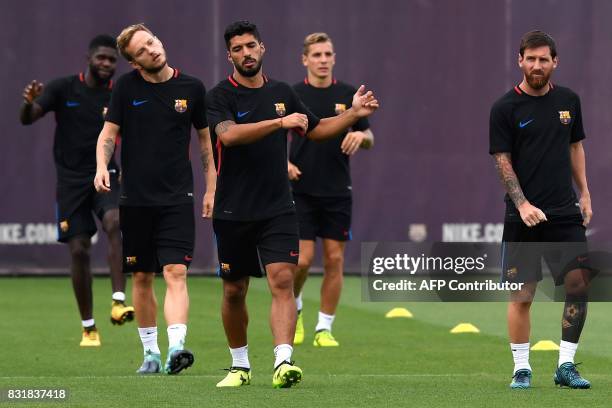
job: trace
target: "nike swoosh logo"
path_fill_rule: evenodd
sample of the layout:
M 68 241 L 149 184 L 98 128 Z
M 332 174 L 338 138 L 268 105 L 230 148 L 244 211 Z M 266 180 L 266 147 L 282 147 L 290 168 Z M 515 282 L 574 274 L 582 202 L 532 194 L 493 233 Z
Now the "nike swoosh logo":
M 241 118 L 245 116 L 249 113 L 251 112 L 249 111 L 245 111 L 247 112 L 238 112 L 237 115 L 238 118 Z
M 535 119 L 531 119 L 531 120 L 524 122 L 520 122 L 519 125 L 520 128 L 524 128 L 525 127 L 533 121 Z
M 135 99 L 134 99 L 132 103 L 133 106 L 139 106 L 147 102 L 149 101 L 147 100 L 143 100 L 139 101 Z
M 78 102 L 66 101 L 66 106 L 69 107 L 75 107 L 80 105 L 80 103 Z

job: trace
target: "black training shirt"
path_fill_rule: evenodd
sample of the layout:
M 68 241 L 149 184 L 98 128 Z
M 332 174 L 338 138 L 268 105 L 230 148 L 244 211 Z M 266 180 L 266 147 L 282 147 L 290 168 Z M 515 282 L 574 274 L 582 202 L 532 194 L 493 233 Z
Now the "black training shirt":
M 228 147 L 223 146 L 215 131 L 216 125 L 224 121 L 232 121 L 237 124 L 254 123 L 289 115 L 296 112 L 308 115 L 308 131 L 316 127 L 319 121 L 301 102 L 291 87 L 285 83 L 266 79 L 262 88 L 248 88 L 238 84 L 231 76 L 218 84 L 207 96 L 207 113 L 215 153 L 214 157 L 218 175 L 213 218 L 241 221 L 255 221 L 273 217 L 283 213 L 295 211 L 295 207 L 290 190 L 287 171 L 287 130 L 281 128 L 253 143 Z
M 208 127 L 205 112 L 205 88 L 200 80 L 182 73 L 175 69 L 173 76 L 168 81 L 161 83 L 153 83 L 145 81 L 139 72 L 135 70 L 120 77 L 114 87 L 106 120 L 120 126 L 121 141 L 122 186 L 120 204 L 134 206 L 163 205 L 173 205 L 193 202 L 193 181 L 189 150 L 191 124 L 198 130 Z
M 490 115 L 490 154 L 505 152 L 511 153 L 512 164 L 526 199 L 533 205 L 539 208 L 549 217 L 563 216 L 581 214 L 572 183 L 572 172 L 570 154 L 570 144 L 585 139 L 579 97 L 568 88 L 553 85 L 547 94 L 537 97 L 528 95 L 517 86 L 508 92 L 493 105 Z M 505 198 L 507 205 L 506 220 L 519 220 L 517 210 L 507 193 Z
M 350 196 L 352 188 L 349 164 L 349 156 L 343 153 L 340 147 L 349 129 L 336 137 L 325 141 L 315 141 L 300 137 L 294 137 L 291 142 L 290 155 L 290 161 L 298 167 L 302 173 L 299 180 L 290 182 L 295 193 L 317 196 L 329 196 L 333 197 Z M 313 87 L 305 80 L 293 86 L 299 97 L 308 109 L 320 118 L 332 117 L 340 114 L 351 107 L 352 99 L 356 89 L 349 85 L 339 81 L 334 80 L 331 86 L 324 88 Z M 352 127 L 352 131 L 363 131 L 370 128 L 368 119 L 364 117 L 359 119 Z
M 96 171 L 96 148 L 97 140 L 104 123 L 104 118 L 111 94 L 112 80 L 108 86 L 91 88 L 86 84 L 84 74 L 80 74 L 56 79 L 45 86 L 43 92 L 35 101 L 43 109 L 43 114 L 51 111 L 55 112 L 56 125 L 53 151 L 59 185 L 91 184 Z M 113 158 L 109 164 L 109 169 L 117 168 Z

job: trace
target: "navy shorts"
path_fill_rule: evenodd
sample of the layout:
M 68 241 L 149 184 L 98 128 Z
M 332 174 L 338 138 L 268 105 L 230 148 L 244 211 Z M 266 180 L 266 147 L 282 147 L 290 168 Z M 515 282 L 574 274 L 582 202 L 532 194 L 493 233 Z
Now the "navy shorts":
M 524 283 L 542 281 L 542 259 L 546 262 L 556 285 L 563 285 L 566 273 L 576 269 L 591 269 L 588 262 L 588 247 L 585 234 L 586 228 L 582 225 L 583 219 L 578 215 L 551 221 L 547 221 L 530 228 L 522 222 L 505 222 L 502 243 L 502 281 Z
M 216 238 L 219 263 L 218 274 L 223 280 L 234 281 L 250 276 L 261 277 L 265 274 L 265 265 L 275 263 L 286 263 L 297 264 L 299 253 L 298 225 L 295 213 L 286 213 L 268 219 L 256 221 L 240 221 L 226 220 L 213 218 L 213 226 Z
M 352 239 L 351 227 L 352 201 L 352 197 L 321 197 L 294 193 L 294 198 L 299 224 L 299 235 L 301 240 L 310 240 L 314 241 L 318 237 L 330 239 L 338 241 L 348 241 Z
M 59 242 L 66 243 L 73 237 L 80 235 L 84 235 L 93 236 L 97 231 L 97 227 L 94 216 L 101 221 L 107 211 L 118 208 L 120 186 L 118 180 L 118 174 L 116 172 L 110 173 L 111 191 L 107 193 L 97 193 L 93 185 L 93 176 L 91 182 L 80 185 L 58 185 L 57 190 L 56 218 Z
M 166 264 L 182 264 L 187 266 L 191 265 L 195 241 L 195 230 L 194 207 L 192 203 L 169 206 L 120 206 L 120 221 L 123 243 L 124 272 L 161 272 Z

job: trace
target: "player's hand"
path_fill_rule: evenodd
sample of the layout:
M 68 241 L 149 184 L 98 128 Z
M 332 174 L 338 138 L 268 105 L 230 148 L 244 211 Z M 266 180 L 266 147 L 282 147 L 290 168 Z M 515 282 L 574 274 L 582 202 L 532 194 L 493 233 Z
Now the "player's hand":
M 363 132 L 359 131 L 354 131 L 356 132 L 351 132 L 347 133 L 341 145 L 341 149 L 342 153 L 350 156 L 357 152 L 362 144 L 366 136 Z
M 107 169 L 98 169 L 95 176 L 94 181 L 94 186 L 97 192 L 102 193 L 106 193 L 111 191 L 110 184 L 110 177 L 109 173 Z
M 289 180 L 295 181 L 298 180 L 302 173 L 299 168 L 292 163 L 288 161 L 288 172 Z
M 355 113 L 360 117 L 365 117 L 371 115 L 379 106 L 378 100 L 375 97 L 372 91 L 365 91 L 365 86 L 361 85 L 356 92 L 353 97 L 352 104 L 352 108 Z
M 584 222 L 583 220 L 583 225 L 586 226 L 590 223 L 593 213 L 591 205 L 591 200 L 590 195 L 591 194 L 587 193 L 586 194 L 582 194 L 579 200 L 579 204 L 581 212 L 583 216 Z
M 212 218 L 213 211 L 214 205 L 215 192 L 213 191 L 206 191 L 203 197 L 202 216 L 202 218 Z
M 542 222 L 547 221 L 545 214 L 538 208 L 532 205 L 526 200 L 524 203 L 520 205 L 518 209 L 522 220 L 529 227 L 533 227 L 537 225 Z
M 23 94 L 24 101 L 29 104 L 33 103 L 36 98 L 41 95 L 44 88 L 43 84 L 33 79 L 25 88 Z
M 308 118 L 305 114 L 297 113 L 297 112 L 281 118 L 281 124 L 282 128 L 287 129 L 301 129 L 303 133 L 306 133 L 308 129 Z

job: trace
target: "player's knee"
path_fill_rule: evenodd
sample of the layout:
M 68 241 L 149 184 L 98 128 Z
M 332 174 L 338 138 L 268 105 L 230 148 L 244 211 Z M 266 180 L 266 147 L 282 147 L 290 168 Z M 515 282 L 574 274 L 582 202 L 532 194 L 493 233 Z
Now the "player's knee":
M 299 270 L 303 270 L 305 271 L 309 269 L 312 263 L 312 257 L 301 256 L 303 255 L 301 253 L 300 255 L 297 266 Z
M 324 262 L 326 266 L 336 267 L 340 267 L 343 265 L 344 261 L 344 255 L 342 251 L 331 251 L 333 252 L 329 252 L 324 255 Z
M 118 211 L 109 211 L 105 213 L 103 218 L 102 225 L 104 231 L 107 235 L 118 234 L 120 229 L 119 216 Z
M 276 272 L 269 280 L 271 290 L 273 294 L 289 292 L 293 293 L 294 276 L 293 272 L 291 268 L 286 268 Z
M 588 294 L 590 286 L 589 280 L 580 273 L 575 274 L 568 274 L 565 281 L 565 286 L 566 294 L 572 296 L 580 296 Z
M 69 244 L 71 257 L 72 257 L 73 261 L 79 262 L 79 261 L 83 262 L 89 260 L 89 250 L 90 246 L 89 244 L 89 240 L 82 237 L 78 237 L 71 240 Z
M 186 277 L 187 273 L 186 267 L 184 265 L 174 264 L 164 266 L 163 271 L 164 279 L 169 283 L 182 282 L 186 281 Z
M 529 311 L 531 307 L 532 303 L 532 301 L 513 301 L 510 303 L 510 307 L 516 311 L 524 313 Z
M 247 290 L 247 285 L 243 282 L 226 282 L 224 285 L 224 291 L 223 293 L 225 301 L 231 303 L 241 303 L 245 301 Z
M 133 274 L 133 284 L 135 288 L 148 288 L 152 286 L 153 285 L 154 277 L 154 273 L 137 272 Z

